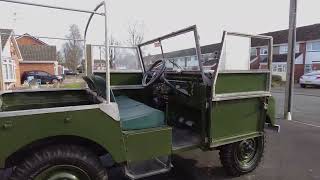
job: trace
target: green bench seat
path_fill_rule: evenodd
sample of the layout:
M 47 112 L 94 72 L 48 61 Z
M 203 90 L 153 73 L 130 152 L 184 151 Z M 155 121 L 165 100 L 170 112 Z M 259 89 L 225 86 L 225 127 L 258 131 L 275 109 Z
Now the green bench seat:
M 137 130 L 142 129 L 159 127 L 164 125 L 165 123 L 165 119 L 164 114 L 162 111 L 158 110 L 139 102 L 129 98 L 126 96 L 119 96 L 115 98 L 118 105 L 120 115 L 121 125 L 123 130 Z

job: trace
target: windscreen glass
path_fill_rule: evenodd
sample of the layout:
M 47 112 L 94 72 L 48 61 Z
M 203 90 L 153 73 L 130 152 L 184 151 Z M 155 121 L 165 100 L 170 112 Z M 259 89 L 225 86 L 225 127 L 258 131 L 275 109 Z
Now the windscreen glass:
M 161 47 L 160 42 L 156 41 L 156 42 L 141 47 L 141 50 L 143 62 L 146 70 L 150 69 L 151 66 L 157 61 L 162 59 L 163 57 L 161 51 Z
M 193 32 L 189 32 L 167 39 L 161 41 L 161 42 L 163 49 L 164 57 L 166 61 L 167 70 L 189 70 L 187 71 L 194 70 L 200 70 L 199 66 L 199 62 L 197 56 L 195 41 L 194 34 Z
M 199 62 L 197 56 L 196 45 L 195 41 L 194 32 L 192 31 L 174 36 L 169 38 L 161 39 L 161 41 L 155 41 L 149 44 L 141 46 L 142 57 L 146 70 L 150 68 L 153 63 L 159 60 L 164 59 L 166 63 L 167 71 L 200 71 Z
M 135 71 L 139 70 L 140 71 L 142 70 L 138 52 L 137 48 L 131 47 L 126 47 L 110 46 L 109 48 L 110 66 L 110 70 L 119 71 Z M 105 55 L 105 50 L 104 46 L 94 46 L 93 50 L 94 66 L 94 72 L 100 72 L 98 71 L 105 72 L 106 70 L 105 62 L 106 64 Z

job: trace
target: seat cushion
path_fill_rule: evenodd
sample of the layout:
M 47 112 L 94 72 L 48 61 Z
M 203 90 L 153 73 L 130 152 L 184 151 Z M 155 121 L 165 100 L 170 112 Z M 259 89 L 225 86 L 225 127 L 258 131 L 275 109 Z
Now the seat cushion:
M 123 131 L 124 130 L 136 130 L 148 128 L 153 128 L 157 127 L 162 126 L 165 124 L 164 119 L 165 121 L 164 114 L 162 111 L 158 110 L 139 102 L 129 98 L 125 96 L 119 96 L 115 98 L 118 105 L 120 114 L 120 118 Z

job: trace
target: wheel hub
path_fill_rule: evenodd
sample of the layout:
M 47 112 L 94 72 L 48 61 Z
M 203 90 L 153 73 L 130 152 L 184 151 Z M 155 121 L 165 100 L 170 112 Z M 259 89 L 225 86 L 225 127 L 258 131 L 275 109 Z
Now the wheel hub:
M 54 166 L 47 169 L 42 172 L 37 176 L 36 176 L 35 180 L 91 180 L 91 179 L 86 172 L 85 172 L 81 169 L 77 167 L 68 165 L 57 165 L 59 166 Z
M 79 178 L 74 175 L 70 173 L 61 172 L 63 173 L 58 173 L 49 178 L 48 180 L 79 180 Z
M 250 140 L 245 140 L 240 143 L 239 143 L 238 147 L 238 151 L 237 156 L 239 161 L 243 163 L 246 163 L 252 160 L 253 159 L 256 152 L 256 141 L 255 143 L 254 139 L 248 139 Z

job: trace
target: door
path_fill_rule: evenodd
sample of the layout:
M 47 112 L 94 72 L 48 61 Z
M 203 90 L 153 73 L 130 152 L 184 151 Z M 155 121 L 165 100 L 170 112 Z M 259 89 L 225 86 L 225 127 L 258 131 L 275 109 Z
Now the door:
M 164 127 L 162 128 L 155 128 L 147 129 L 132 131 L 123 131 L 124 136 L 124 140 L 126 152 L 126 159 L 128 162 L 141 161 L 159 157 L 162 156 L 167 156 L 171 154 L 172 144 L 172 127 Z

